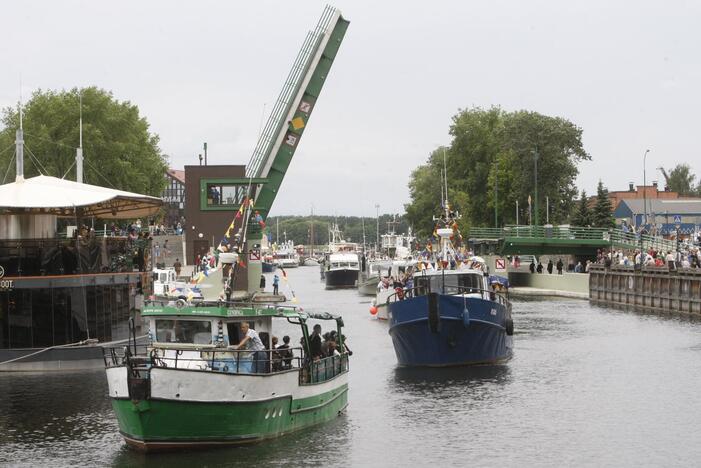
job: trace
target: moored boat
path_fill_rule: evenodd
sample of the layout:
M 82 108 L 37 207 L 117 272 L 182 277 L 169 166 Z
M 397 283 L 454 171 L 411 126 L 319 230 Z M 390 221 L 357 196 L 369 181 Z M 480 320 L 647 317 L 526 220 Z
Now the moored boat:
M 109 393 L 122 435 L 129 446 L 146 451 L 246 443 L 276 437 L 336 418 L 347 406 L 348 354 L 344 348 L 341 318 L 330 314 L 309 314 L 295 308 L 270 305 L 205 303 L 194 306 L 177 307 L 173 302 L 150 302 L 142 313 L 149 326 L 149 344 L 142 348 L 131 342 L 128 348 L 110 349 L 105 356 Z M 334 321 L 338 339 L 338 352 L 322 359 L 310 360 L 310 320 Z M 273 348 L 271 342 L 274 333 L 289 333 L 290 324 L 296 326 L 301 337 L 301 347 Z M 264 349 L 249 348 L 241 349 L 237 345 L 248 333 L 248 327 L 255 330 Z

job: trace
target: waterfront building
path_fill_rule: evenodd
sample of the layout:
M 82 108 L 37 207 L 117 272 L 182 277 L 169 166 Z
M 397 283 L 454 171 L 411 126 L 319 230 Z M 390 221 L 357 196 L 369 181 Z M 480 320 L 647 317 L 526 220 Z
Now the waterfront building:
M 0 371 L 15 370 L 74 369 L 100 365 L 102 361 L 102 344 L 128 338 L 128 318 L 136 316 L 141 290 L 150 278 L 149 240 L 108 236 L 106 231 L 98 233 L 91 226 L 104 227 L 103 222 L 152 216 L 161 208 L 161 199 L 42 175 L 25 180 L 20 169 L 15 182 L 0 186 Z
M 701 199 L 647 199 L 647 209 L 643 199 L 625 199 L 620 201 L 614 211 L 614 218 L 619 222 L 626 221 L 629 225 L 640 226 L 644 224 L 661 235 L 669 235 L 676 232 L 677 227 L 681 234 L 688 235 L 701 230 Z M 645 221 L 647 212 L 647 223 Z

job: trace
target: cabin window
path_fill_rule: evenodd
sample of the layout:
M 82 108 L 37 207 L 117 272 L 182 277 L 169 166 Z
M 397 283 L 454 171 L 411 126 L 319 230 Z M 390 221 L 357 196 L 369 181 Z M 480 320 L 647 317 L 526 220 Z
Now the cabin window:
M 156 342 L 168 343 L 211 344 L 212 340 L 211 329 L 211 323 L 208 321 L 184 320 L 156 320 Z
M 449 275 L 439 275 L 421 276 L 415 277 L 415 282 L 418 287 L 428 288 L 430 282 L 430 290 L 434 292 L 442 292 L 444 287 L 446 293 L 478 293 L 483 287 L 482 276 L 477 274 L 451 274 Z
M 165 273 L 160 273 L 160 277 L 159 281 L 162 283 L 166 283 L 167 281 L 167 274 Z

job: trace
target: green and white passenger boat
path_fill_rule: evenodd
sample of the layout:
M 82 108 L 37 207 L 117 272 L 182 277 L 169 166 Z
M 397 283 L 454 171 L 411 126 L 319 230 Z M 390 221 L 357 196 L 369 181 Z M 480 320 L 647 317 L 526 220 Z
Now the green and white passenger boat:
M 293 307 L 251 305 L 229 306 L 207 303 L 178 308 L 174 303 L 153 302 L 146 305 L 143 314 L 149 329 L 147 346 L 137 346 L 135 337 L 126 348 L 108 350 L 105 359 L 110 398 L 120 426 L 120 431 L 129 446 L 145 451 L 254 442 L 282 435 L 333 419 L 347 407 L 348 354 L 343 343 L 342 318 L 329 314 L 310 314 Z M 307 324 L 309 319 L 332 321 L 338 337 L 338 353 L 319 360 L 309 360 L 310 332 Z M 266 349 L 258 352 L 235 348 L 241 337 L 243 321 L 256 331 Z M 302 333 L 301 345 L 286 352 L 271 349 L 270 340 L 274 333 L 298 336 L 294 329 Z

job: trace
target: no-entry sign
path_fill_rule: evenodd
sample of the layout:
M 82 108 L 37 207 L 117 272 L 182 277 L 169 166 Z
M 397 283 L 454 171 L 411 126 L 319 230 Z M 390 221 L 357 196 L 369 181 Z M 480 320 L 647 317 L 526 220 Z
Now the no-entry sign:
M 506 269 L 506 263 L 505 259 L 501 258 L 497 258 L 495 261 L 495 270 L 500 271 L 505 271 Z

